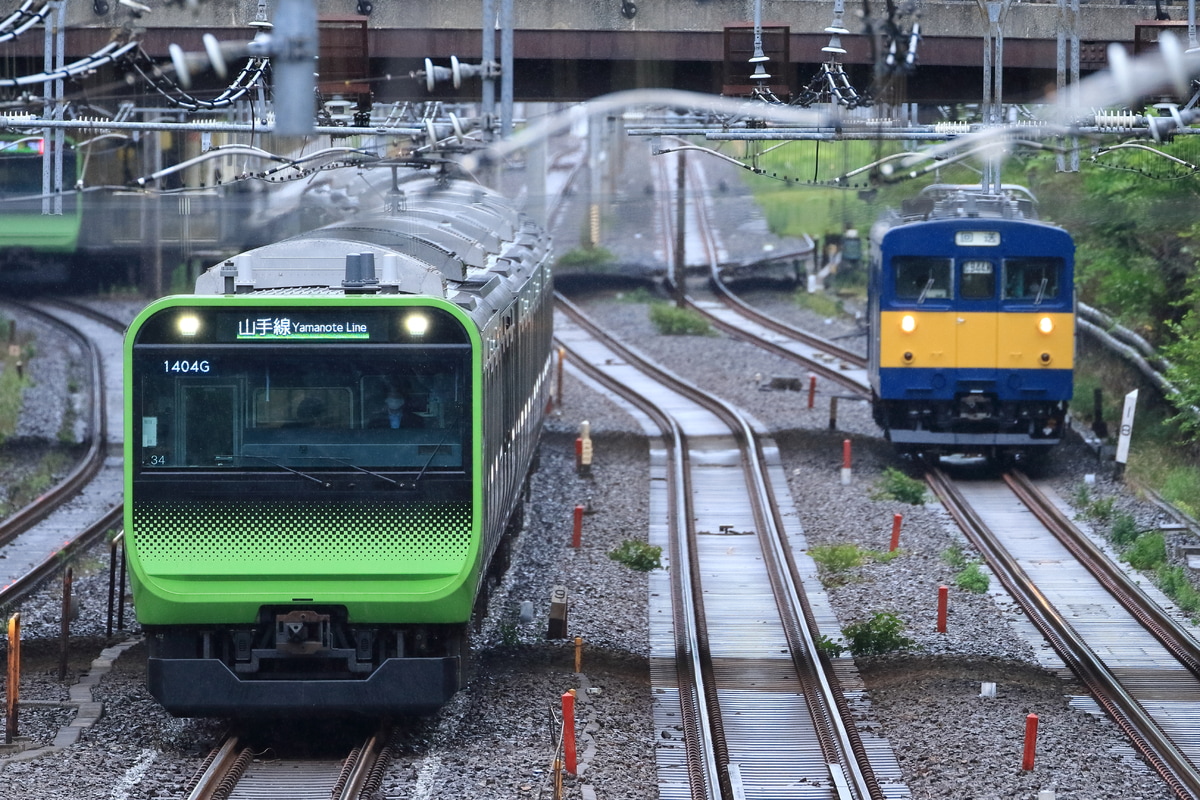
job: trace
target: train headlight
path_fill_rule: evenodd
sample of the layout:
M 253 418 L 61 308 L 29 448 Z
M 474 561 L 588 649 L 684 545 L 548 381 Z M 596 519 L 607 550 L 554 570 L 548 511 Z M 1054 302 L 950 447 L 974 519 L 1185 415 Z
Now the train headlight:
M 403 323 L 405 331 L 409 336 L 416 338 L 422 337 L 427 333 L 429 325 L 429 319 L 426 315 L 418 313 L 414 313 L 406 316 Z
M 1044 334 L 1050 334 L 1054 329 L 1054 323 L 1051 317 L 1046 316 L 1039 319 L 1037 326 L 1039 331 Z
M 910 333 L 914 331 L 917 325 L 915 317 L 910 314 L 906 314 L 901 318 L 900 325 L 901 330 L 906 333 Z
M 179 332 L 182 336 L 195 336 L 198 332 L 200 328 L 200 320 L 197 316 L 191 315 L 187 315 L 179 318 L 177 325 Z

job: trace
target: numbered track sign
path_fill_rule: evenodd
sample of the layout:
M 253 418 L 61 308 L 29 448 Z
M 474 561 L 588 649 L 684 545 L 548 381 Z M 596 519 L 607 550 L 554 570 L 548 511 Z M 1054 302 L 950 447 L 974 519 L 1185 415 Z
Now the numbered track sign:
M 1122 415 L 1116 458 L 1117 462 L 1123 464 L 1127 462 L 1138 394 L 1138 390 L 1133 390 L 1126 395 Z

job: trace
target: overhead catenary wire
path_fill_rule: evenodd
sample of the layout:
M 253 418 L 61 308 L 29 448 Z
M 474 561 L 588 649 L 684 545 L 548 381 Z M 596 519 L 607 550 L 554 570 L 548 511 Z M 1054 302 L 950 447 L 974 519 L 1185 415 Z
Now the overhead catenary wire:
M 45 0 L 28 0 L 0 23 L 0 43 L 4 43 L 15 39 L 31 28 L 44 21 L 50 10 L 50 3 Z

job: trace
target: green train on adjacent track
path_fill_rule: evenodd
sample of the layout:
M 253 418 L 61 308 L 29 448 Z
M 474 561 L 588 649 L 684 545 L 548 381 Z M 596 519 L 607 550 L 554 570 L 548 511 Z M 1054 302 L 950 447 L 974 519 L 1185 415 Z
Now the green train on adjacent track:
M 125 525 L 137 616 L 148 637 L 150 690 L 169 712 L 181 716 L 342 713 L 381 715 L 433 712 L 464 683 L 472 620 L 521 520 L 523 489 L 533 463 L 550 391 L 552 317 L 551 250 L 545 233 L 497 195 L 472 184 L 428 182 L 409 188 L 404 210 L 326 227 L 236 256 L 201 275 L 194 295 L 167 297 L 148 306 L 131 325 L 126 340 Z

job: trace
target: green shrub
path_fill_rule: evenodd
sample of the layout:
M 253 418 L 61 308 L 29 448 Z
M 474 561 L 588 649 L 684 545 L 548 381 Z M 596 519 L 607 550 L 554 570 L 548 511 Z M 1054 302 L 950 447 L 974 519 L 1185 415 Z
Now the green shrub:
M 1125 560 L 1135 569 L 1144 570 L 1156 569 L 1166 561 L 1165 539 L 1161 533 L 1145 533 L 1137 538 L 1130 549 L 1124 555 Z
M 846 649 L 842 644 L 831 639 L 825 635 L 821 635 L 820 639 L 816 643 L 816 649 L 830 659 L 840 657 Z
M 849 644 L 849 650 L 854 656 L 869 655 L 877 655 L 902 649 L 912 645 L 913 641 L 903 635 L 904 623 L 899 617 L 890 612 L 878 612 L 869 620 L 847 626 L 844 634 Z
M 1131 514 L 1121 512 L 1113 521 L 1110 532 L 1110 540 L 1121 549 L 1133 543 L 1139 536 L 1139 531 Z
M 899 470 L 890 467 L 885 469 L 883 476 L 877 482 L 870 496 L 875 500 L 883 500 L 892 499 L 912 505 L 923 505 L 926 498 L 926 487 L 920 480 L 909 477 Z
M 681 308 L 665 303 L 651 305 L 650 312 L 651 321 L 662 335 L 691 335 L 706 336 L 714 334 L 707 320 L 697 313 L 689 309 Z
M 648 572 L 662 567 L 661 560 L 662 548 L 639 540 L 625 540 L 615 549 L 607 553 L 610 558 L 637 571 Z
M 962 590 L 978 594 L 986 593 L 990 584 L 990 577 L 982 570 L 979 562 L 971 562 L 955 577 L 955 585 Z

